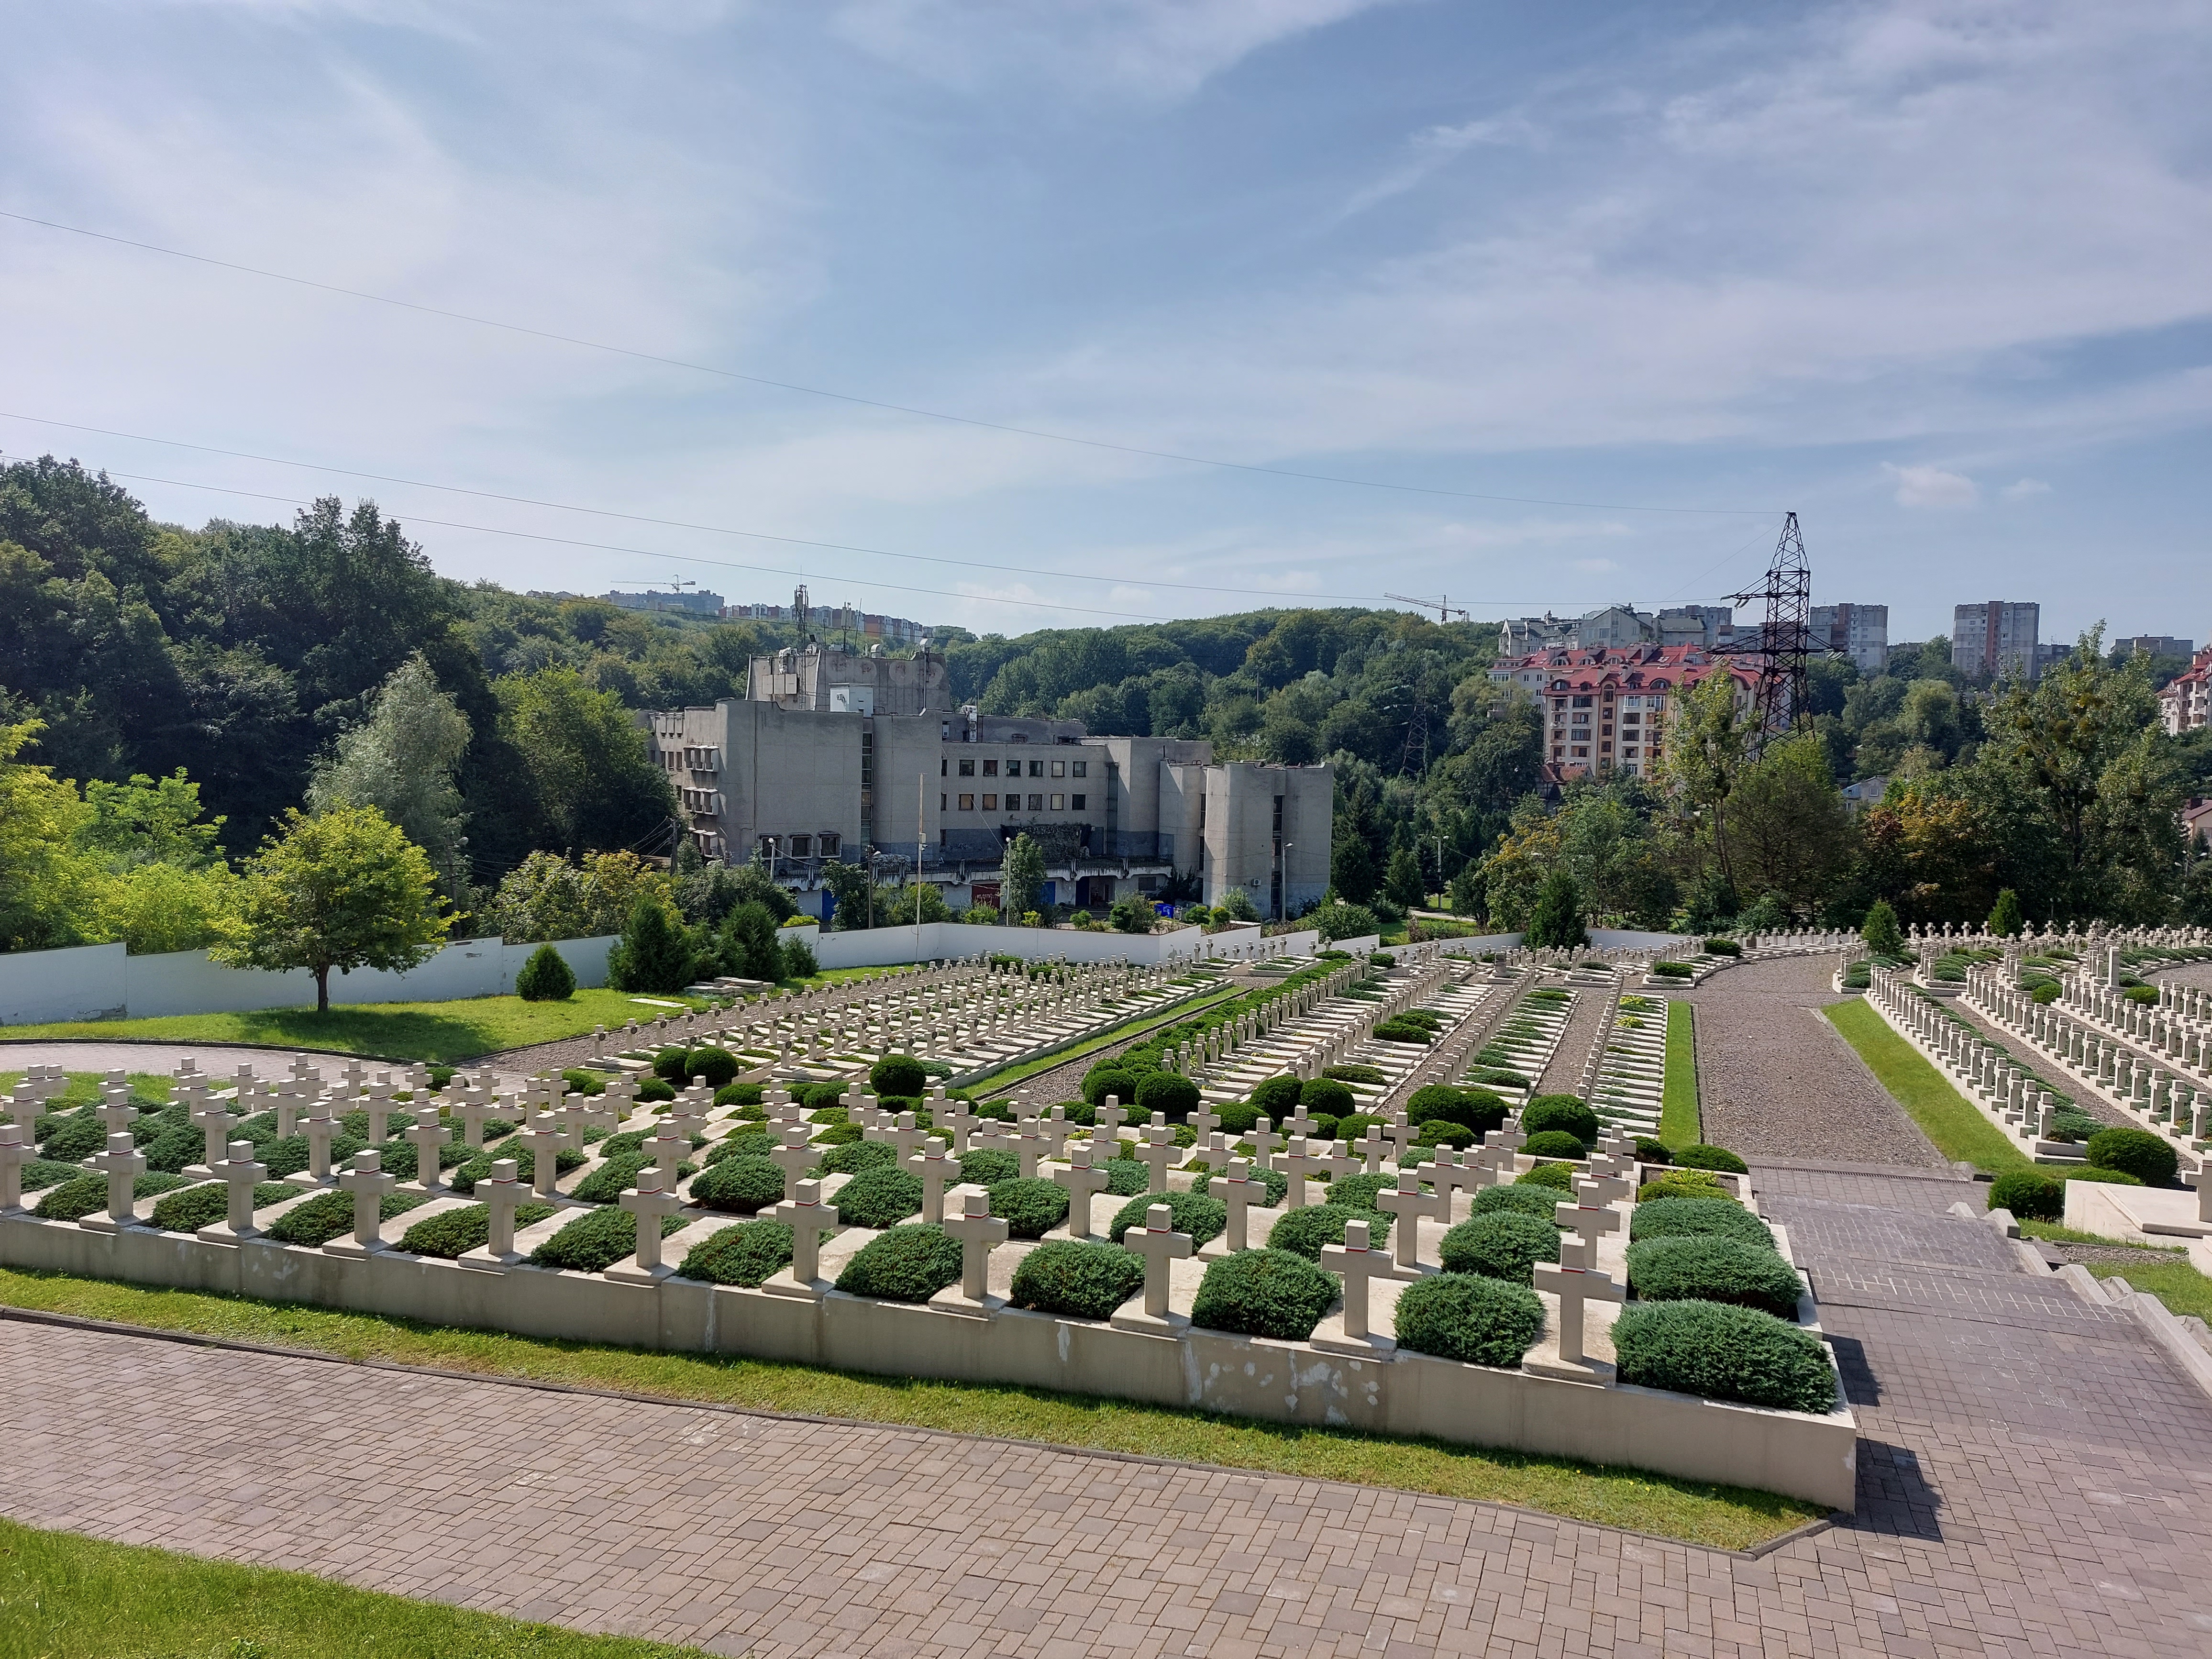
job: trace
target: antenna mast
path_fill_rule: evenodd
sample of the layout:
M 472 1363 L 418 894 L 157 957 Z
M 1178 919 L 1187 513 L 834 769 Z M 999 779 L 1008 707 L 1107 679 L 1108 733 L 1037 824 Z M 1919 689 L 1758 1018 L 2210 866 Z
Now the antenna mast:
M 1809 718 L 1808 702 L 1810 574 L 1796 512 L 1789 512 L 1762 587 L 1727 596 L 1733 605 L 1765 601 L 1765 611 L 1757 653 L 1759 663 L 1754 720 L 1761 745 Z

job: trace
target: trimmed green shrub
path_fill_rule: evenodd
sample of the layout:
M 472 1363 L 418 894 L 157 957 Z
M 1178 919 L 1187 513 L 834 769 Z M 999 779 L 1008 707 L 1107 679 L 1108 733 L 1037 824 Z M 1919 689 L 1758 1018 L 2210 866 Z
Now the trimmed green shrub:
M 480 1204 L 441 1212 L 412 1225 L 402 1235 L 398 1246 L 402 1251 L 450 1260 L 456 1259 L 469 1250 L 484 1247 L 489 1243 L 489 1206 Z M 553 1216 L 556 1207 L 544 1203 L 525 1203 L 515 1207 L 514 1224 L 518 1231 Z
M 1425 1024 L 1401 1015 L 1378 1022 L 1372 1029 L 1371 1035 L 1374 1040 L 1409 1044 L 1426 1044 L 1433 1041 L 1433 1030 Z
M 647 1104 L 673 1101 L 677 1097 L 677 1090 L 670 1082 L 658 1077 L 641 1080 L 635 1097 L 638 1103 Z
M 523 1001 L 564 1000 L 572 997 L 577 985 L 573 970 L 560 952 L 550 943 L 540 945 L 517 974 L 514 986 L 515 994 Z
M 1339 1119 L 1326 1114 L 1314 1115 L 1312 1121 L 1315 1126 L 1311 1139 L 1325 1141 L 1333 1140 L 1337 1138 L 1340 1126 Z
M 1794 1322 L 1803 1285 L 1798 1273 L 1773 1249 L 1756 1243 L 1709 1235 L 1680 1235 L 1644 1240 L 1632 1244 L 1626 1254 L 1630 1288 L 1637 1297 L 1648 1301 L 1700 1300 L 1754 1308 Z
M 875 1062 L 869 1071 L 870 1085 L 878 1096 L 920 1097 L 927 1091 L 929 1081 L 928 1075 L 919 1060 L 905 1054 L 890 1054 Z
M 1780 1409 L 1825 1414 L 1834 1409 L 1838 1389 L 1822 1342 L 1810 1333 L 1758 1310 L 1705 1301 L 1644 1304 L 1624 1310 L 1611 1329 L 1621 1382 Z
M 1260 1207 L 1273 1207 L 1281 1203 L 1287 1195 L 1289 1178 L 1279 1171 L 1254 1168 L 1249 1171 L 1249 1178 L 1261 1182 L 1264 1188 L 1264 1200 Z M 1197 1175 L 1193 1180 L 1191 1190 L 1199 1193 L 1208 1193 L 1215 1176 L 1211 1171 Z
M 784 1194 L 784 1176 L 780 1166 L 763 1157 L 741 1155 L 710 1164 L 690 1184 L 687 1195 L 690 1204 L 718 1211 L 749 1214 L 781 1201 Z
M 815 1115 L 814 1121 L 843 1121 L 823 1119 L 818 1115 L 823 1112 L 833 1109 L 842 1110 L 845 1091 L 843 1085 L 829 1083 L 815 1083 L 803 1085 L 793 1092 L 802 1109 Z
M 1356 1146 L 1360 1142 L 1370 1127 L 1384 1128 L 1389 1127 L 1389 1120 L 1377 1115 L 1354 1113 L 1335 1121 L 1334 1137 L 1349 1146 Z
M 1565 1163 L 1540 1163 L 1513 1183 L 1549 1188 L 1563 1197 L 1571 1194 L 1575 1182 L 1582 1172 Z
M 33 1211 L 41 1218 L 74 1220 L 106 1211 L 108 1190 L 106 1174 L 80 1174 L 48 1189 Z M 179 1176 L 170 1173 L 142 1172 L 134 1178 L 132 1188 L 133 1199 L 165 1194 L 189 1185 Z
M 855 1176 L 838 1190 L 835 1200 L 837 1217 L 842 1224 L 874 1229 L 886 1229 L 920 1212 L 925 1194 L 921 1179 L 890 1164 L 872 1167 Z
M 1219 1120 L 1219 1129 L 1231 1135 L 1243 1135 L 1255 1130 L 1261 1112 L 1249 1103 L 1231 1102 L 1215 1108 L 1215 1115 Z
M 1143 1287 L 1145 1261 L 1133 1252 L 1100 1243 L 1060 1240 L 1046 1243 L 1023 1256 L 1012 1279 L 1010 1299 L 1015 1306 L 1069 1317 L 1105 1319 Z
M 860 1142 L 863 1139 L 864 1132 L 859 1125 L 848 1122 L 829 1124 L 814 1138 L 816 1144 L 830 1147 L 836 1147 Z
M 2137 1176 L 2124 1170 L 2091 1166 L 2071 1166 L 2060 1171 L 2063 1179 L 2069 1181 L 2087 1181 L 2106 1184 L 2143 1186 L 2147 1184 Z
M 1388 1074 L 1380 1068 L 1370 1065 L 1352 1062 L 1329 1066 L 1323 1068 L 1322 1075 L 1340 1082 L 1369 1085 L 1381 1085 L 1388 1080 Z
M 1118 1245 L 1129 1227 L 1144 1225 L 1150 1206 L 1164 1203 L 1170 1209 L 1174 1230 L 1191 1235 L 1194 1249 L 1209 1242 L 1226 1230 L 1227 1206 L 1217 1198 L 1189 1190 L 1164 1194 L 1146 1194 L 1133 1198 L 1115 1212 L 1109 1225 L 1109 1238 Z
M 650 1155 L 642 1152 L 623 1153 L 606 1158 L 572 1189 L 570 1195 L 582 1201 L 597 1204 L 611 1204 L 633 1186 L 642 1171 L 654 1162 Z M 687 1161 L 678 1164 L 677 1177 L 696 1173 L 697 1166 Z
M 1663 1142 L 1646 1136 L 1636 1136 L 1634 1139 L 1634 1157 L 1640 1162 L 1669 1166 L 1673 1162 L 1672 1150 Z
M 2006 1209 L 2018 1219 L 2055 1222 L 2063 1218 L 2064 1202 L 2064 1182 L 2039 1170 L 2018 1170 L 1998 1176 L 1991 1184 L 1988 1198 L 1989 1207 Z
M 1269 1249 L 1288 1251 L 1317 1263 L 1323 1245 L 1345 1243 L 1346 1223 L 1357 1220 L 1369 1223 L 1370 1248 L 1381 1248 L 1387 1241 L 1394 1218 L 1388 1213 L 1332 1202 L 1286 1211 L 1271 1227 L 1267 1242 Z
M 659 1132 L 640 1129 L 623 1132 L 602 1138 L 596 1145 L 602 1159 L 610 1159 L 620 1155 L 641 1152 L 648 1140 Z M 702 1146 L 707 1139 L 702 1132 L 695 1131 L 690 1135 L 688 1144 L 694 1148 Z
M 1530 1086 L 1531 1079 L 1519 1072 L 1502 1066 L 1485 1064 L 1477 1066 L 1469 1075 L 1468 1081 L 1471 1085 L 1522 1088 Z
M 1694 979 L 1696 970 L 1688 963 L 1668 961 L 1662 961 L 1650 963 L 1647 972 L 1655 976 L 1686 980 Z
M 1738 1175 L 1748 1174 L 1748 1165 L 1736 1154 L 1719 1146 L 1698 1142 L 1681 1149 L 1674 1158 L 1674 1163 L 1681 1167 L 1719 1171 Z
M 81 1177 L 86 1172 L 80 1164 L 40 1158 L 28 1161 L 22 1166 L 20 1182 L 21 1189 L 26 1194 Z
M 1486 1114 L 1480 1104 L 1465 1091 L 1450 1085 L 1431 1084 L 1415 1091 L 1407 1103 L 1408 1117 L 1418 1125 L 1433 1121 L 1451 1122 L 1478 1133 L 1498 1126 L 1483 1122 Z M 1500 1123 L 1504 1114 L 1504 1103 L 1485 1093 L 1483 1098 L 1497 1106 Z
M 821 1158 L 819 1167 L 823 1175 L 841 1173 L 855 1176 L 880 1168 L 896 1168 L 898 1163 L 896 1147 L 885 1143 L 854 1139 L 833 1145 Z
M 102 1120 L 94 1115 L 95 1109 L 88 1106 L 57 1118 L 50 1133 L 39 1141 L 40 1149 L 50 1160 L 76 1164 L 106 1149 L 107 1131 Z
M 763 1086 L 757 1083 L 731 1083 L 716 1091 L 714 1099 L 715 1106 L 757 1106 L 764 1102 Z
M 654 1077 L 674 1085 L 684 1082 L 689 1049 L 680 1047 L 662 1048 L 655 1052 L 651 1065 Z
M 1257 1115 L 1267 1115 L 1279 1121 L 1298 1104 L 1302 1088 L 1302 1080 L 1292 1075 L 1280 1075 L 1266 1079 L 1252 1091 L 1249 1102 Z
M 1337 1279 L 1302 1255 L 1271 1248 L 1236 1252 L 1209 1266 L 1193 1304 L 1192 1319 L 1195 1327 L 1293 1341 L 1307 1339 L 1338 1297 Z
M 590 1210 L 557 1231 L 533 1252 L 528 1260 L 537 1266 L 592 1273 L 600 1272 L 634 1255 L 636 1248 L 636 1219 L 631 1212 L 611 1205 Z M 686 1224 L 684 1217 L 672 1214 L 660 1218 L 663 1237 L 680 1230 Z
M 192 1231 L 228 1218 L 228 1183 L 216 1181 L 174 1189 L 158 1200 L 150 1215 L 155 1225 L 167 1231 Z M 301 1188 L 284 1182 L 264 1182 L 256 1185 L 252 1200 L 257 1211 L 297 1195 Z
M 1117 1158 L 1108 1160 L 1103 1166 L 1108 1176 L 1108 1183 L 1104 1190 L 1109 1197 L 1129 1197 L 1142 1194 L 1148 1189 L 1151 1177 L 1149 1165 L 1133 1158 Z
M 961 1183 L 989 1187 L 1020 1177 L 1020 1163 L 1017 1155 L 988 1148 L 973 1148 L 958 1156 Z
M 693 1048 L 686 1054 L 684 1079 L 688 1082 L 704 1079 L 717 1091 L 730 1085 L 742 1068 L 736 1056 L 725 1048 L 709 1045 Z
M 1119 1066 L 1109 1066 L 1095 1069 L 1085 1074 L 1081 1086 L 1085 1101 L 1095 1108 L 1104 1103 L 1109 1096 L 1118 1099 L 1126 1109 L 1134 1103 L 1138 1090 L 1138 1079 L 1133 1073 Z
M 266 1236 L 281 1243 L 318 1247 L 351 1231 L 354 1224 L 354 1196 L 349 1191 L 325 1191 L 289 1209 L 268 1227 Z M 383 1195 L 379 1209 L 383 1220 L 390 1221 L 428 1201 L 428 1194 L 393 1192 Z
M 1510 1211 L 1475 1216 L 1450 1228 L 1441 1243 L 1439 1258 L 1447 1274 L 1474 1274 L 1526 1286 L 1533 1284 L 1533 1265 L 1538 1261 L 1558 1262 L 1560 1259 L 1560 1233 L 1551 1218 Z
M 1310 1114 L 1326 1114 L 1341 1117 L 1356 1110 L 1357 1097 L 1350 1088 L 1340 1081 L 1324 1076 L 1306 1080 L 1298 1091 L 1298 1103 Z
M 1198 1107 L 1201 1097 L 1198 1085 L 1190 1079 L 1179 1073 L 1159 1072 L 1143 1078 L 1137 1087 L 1137 1106 L 1143 1113 L 1162 1112 L 1171 1121 L 1180 1121 Z
M 1395 1189 L 1397 1182 L 1395 1175 L 1356 1174 L 1338 1178 L 1328 1185 L 1328 1203 L 1382 1212 L 1375 1202 L 1376 1196 L 1382 1191 Z
M 703 1161 L 705 1166 L 709 1167 L 730 1158 L 743 1157 L 767 1158 L 780 1141 L 765 1129 L 744 1129 L 728 1136 L 715 1145 L 707 1154 Z
M 1702 949 L 1706 954 L 1732 957 L 1741 957 L 1743 947 L 1736 941 L 1723 938 L 1716 937 L 1705 939 L 1702 942 Z
M 1476 1132 L 1455 1121 L 1437 1119 L 1419 1123 L 1415 1143 L 1428 1146 L 1447 1146 L 1455 1148 L 1464 1148 L 1475 1143 Z
M 1637 1200 L 1639 1204 L 1659 1199 L 1674 1197 L 1717 1200 L 1731 1203 L 1740 1201 L 1719 1182 L 1713 1171 L 1670 1169 L 1664 1174 L 1638 1188 Z
M 974 1106 L 974 1111 L 978 1117 L 1001 1122 L 1012 1122 L 1016 1121 L 1012 1103 L 1005 1100 L 993 1100 Z
M 912 1224 L 893 1227 L 865 1246 L 849 1260 L 836 1282 L 836 1288 L 848 1294 L 906 1302 L 922 1302 L 960 1279 L 963 1264 L 963 1246 L 933 1224 Z
M 1008 1220 L 1010 1237 L 1020 1239 L 1040 1239 L 1048 1230 L 1066 1221 L 1071 1210 L 1068 1192 L 1055 1182 L 1039 1177 L 1018 1178 L 996 1183 L 989 1188 L 991 1213 Z
M 1595 1144 L 1600 1132 L 1596 1114 L 1578 1097 L 1565 1094 L 1539 1095 L 1530 1101 L 1522 1114 L 1521 1129 L 1530 1137 L 1547 1131 L 1562 1132 L 1573 1137 L 1585 1148 Z
M 1475 1217 L 1510 1211 L 1537 1217 L 1549 1223 L 1554 1219 L 1556 1206 L 1561 1200 L 1557 1192 L 1542 1186 L 1519 1182 L 1476 1189 L 1470 1202 L 1471 1216 Z
M 1502 1367 L 1516 1367 L 1540 1334 L 1544 1319 L 1543 1305 L 1533 1290 L 1467 1273 L 1451 1272 L 1416 1280 L 1401 1293 L 1395 1311 L 1396 1339 L 1408 1351 L 1462 1362 Z
M 606 1081 L 600 1073 L 586 1068 L 568 1068 L 560 1073 L 560 1078 L 568 1086 L 571 1093 L 591 1097 L 604 1096 Z
M 1716 1236 L 1773 1249 L 1772 1235 L 1764 1222 L 1735 1202 L 1717 1199 L 1669 1196 L 1638 1204 L 1631 1214 L 1630 1236 L 1632 1241 L 1679 1236 Z
M 691 1249 L 677 1271 L 678 1276 L 696 1280 L 744 1287 L 757 1287 L 794 1260 L 793 1231 L 784 1223 L 764 1219 L 726 1227 Z
M 2117 1170 L 2131 1176 L 2147 1186 L 2162 1187 L 2173 1185 L 2179 1164 L 2174 1146 L 2162 1136 L 2132 1126 L 2102 1128 L 2089 1137 L 2085 1149 L 2087 1160 L 2094 1168 Z
M 1521 1151 L 1534 1158 L 1549 1159 L 1583 1159 L 1589 1150 L 1587 1145 L 1571 1133 L 1562 1130 L 1546 1129 L 1529 1135 Z

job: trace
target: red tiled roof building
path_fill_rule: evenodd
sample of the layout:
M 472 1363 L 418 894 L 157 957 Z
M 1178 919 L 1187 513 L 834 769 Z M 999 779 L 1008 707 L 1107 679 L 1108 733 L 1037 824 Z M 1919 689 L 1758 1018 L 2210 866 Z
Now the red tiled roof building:
M 1542 651 L 1497 664 L 1490 672 L 1493 682 L 1518 684 L 1540 702 L 1545 720 L 1544 769 L 1547 778 L 1556 782 L 1613 771 L 1649 777 L 1664 748 L 1666 723 L 1682 691 L 1718 672 L 1735 678 L 1739 714 L 1747 718 L 1753 707 L 1758 671 L 1747 663 L 1697 646 L 1643 646 Z

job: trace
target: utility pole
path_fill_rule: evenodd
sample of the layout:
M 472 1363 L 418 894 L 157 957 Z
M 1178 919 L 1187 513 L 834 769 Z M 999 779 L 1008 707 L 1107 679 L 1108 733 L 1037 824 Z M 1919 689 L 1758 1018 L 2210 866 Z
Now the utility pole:
M 1810 574 L 1796 512 L 1789 512 L 1761 587 L 1726 597 L 1734 606 L 1764 601 L 1765 609 L 1758 652 L 1759 670 L 1755 695 L 1754 720 L 1759 747 L 1809 718 L 1808 706 Z

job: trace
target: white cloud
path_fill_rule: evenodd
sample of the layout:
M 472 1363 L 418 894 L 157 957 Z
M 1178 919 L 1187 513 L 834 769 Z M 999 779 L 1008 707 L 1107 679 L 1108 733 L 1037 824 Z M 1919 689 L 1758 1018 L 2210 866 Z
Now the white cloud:
M 1899 465 L 1885 462 L 1884 470 L 1896 483 L 1894 499 L 1899 506 L 1911 508 L 1959 508 L 1976 506 L 1979 498 L 1978 488 L 1970 477 L 1927 465 Z
M 1374 182 L 1358 191 L 1347 201 L 1340 217 L 1348 217 L 1382 201 L 1413 190 L 1455 157 L 1479 146 L 1534 148 L 1542 143 L 1544 134 L 1523 115 L 1514 113 L 1472 121 L 1456 125 L 1435 125 L 1415 133 L 1407 140 L 1407 155 Z
M 1576 571 L 1586 574 L 1603 574 L 1619 571 L 1624 568 L 1616 561 L 1602 558 L 1583 558 L 1572 561 L 1572 567 Z
M 2047 482 L 2030 477 L 2023 477 L 2002 489 L 2001 493 L 2007 500 L 2021 500 L 2050 494 L 2052 487 Z

